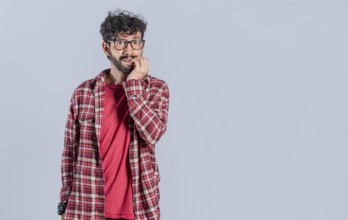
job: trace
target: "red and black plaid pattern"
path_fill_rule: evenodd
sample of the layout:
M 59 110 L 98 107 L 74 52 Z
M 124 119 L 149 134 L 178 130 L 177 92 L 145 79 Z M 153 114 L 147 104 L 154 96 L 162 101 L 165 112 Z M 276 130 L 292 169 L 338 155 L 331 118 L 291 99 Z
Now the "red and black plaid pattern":
M 99 142 L 103 110 L 103 101 L 105 89 L 104 77 L 107 69 L 95 78 L 84 82 L 76 89 L 72 97 L 66 125 L 61 171 L 62 175 L 61 201 L 69 201 L 65 214 L 65 220 L 104 220 L 104 184 L 102 164 L 99 148 Z M 131 80 L 122 83 L 128 102 L 130 117 L 131 141 L 129 151 L 129 157 L 132 174 L 133 204 L 135 220 L 160 220 L 159 195 L 159 186 L 160 176 L 155 156 L 155 143 L 159 140 L 166 130 L 169 102 L 169 91 L 165 82 L 150 75 L 141 80 Z

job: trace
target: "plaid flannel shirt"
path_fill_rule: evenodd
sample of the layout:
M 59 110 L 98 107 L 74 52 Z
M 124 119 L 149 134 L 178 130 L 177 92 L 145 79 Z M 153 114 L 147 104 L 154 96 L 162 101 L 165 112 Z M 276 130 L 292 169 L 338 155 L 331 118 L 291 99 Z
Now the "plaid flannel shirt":
M 104 220 L 104 207 L 105 203 L 103 170 L 99 147 L 99 142 L 103 110 L 103 100 L 105 89 L 104 78 L 108 70 L 104 70 L 95 78 L 84 82 L 76 89 L 72 97 L 66 125 L 61 169 L 62 173 L 62 186 L 60 196 L 60 201 L 68 201 L 65 213 L 65 220 Z M 140 80 L 130 80 L 122 83 L 127 98 L 130 116 L 130 121 L 131 140 L 129 150 L 129 157 L 132 175 L 133 207 L 136 220 L 160 220 L 159 198 L 159 187 L 160 175 L 155 156 L 155 144 L 165 132 L 167 121 L 169 101 L 169 91 L 165 82 L 149 75 Z

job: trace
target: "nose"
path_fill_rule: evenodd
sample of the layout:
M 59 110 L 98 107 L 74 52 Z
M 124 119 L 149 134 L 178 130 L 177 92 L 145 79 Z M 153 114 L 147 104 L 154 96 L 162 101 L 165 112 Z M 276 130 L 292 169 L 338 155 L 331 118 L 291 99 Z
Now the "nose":
M 128 55 L 132 54 L 133 50 L 133 49 L 130 42 L 128 42 L 127 46 L 124 50 L 124 53 Z

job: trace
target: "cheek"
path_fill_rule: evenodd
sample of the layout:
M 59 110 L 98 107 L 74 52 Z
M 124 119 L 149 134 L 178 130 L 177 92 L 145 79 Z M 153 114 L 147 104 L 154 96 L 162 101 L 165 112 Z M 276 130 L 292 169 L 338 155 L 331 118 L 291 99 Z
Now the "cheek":
M 119 60 L 120 54 L 114 51 L 111 51 L 110 53 L 113 58 L 117 60 Z
M 143 53 L 144 48 L 140 50 L 133 50 L 133 54 L 140 55 L 144 54 Z
M 143 52 L 143 50 L 135 50 L 134 53 L 134 55 L 138 56 L 142 56 Z

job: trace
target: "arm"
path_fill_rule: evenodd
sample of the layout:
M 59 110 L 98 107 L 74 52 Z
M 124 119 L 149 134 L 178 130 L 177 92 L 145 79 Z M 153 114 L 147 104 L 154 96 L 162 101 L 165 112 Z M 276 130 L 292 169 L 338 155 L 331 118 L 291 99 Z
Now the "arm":
M 60 200 L 61 202 L 66 201 L 68 201 L 72 189 L 73 177 L 74 164 L 75 152 L 74 148 L 75 142 L 75 135 L 76 137 L 74 118 L 74 108 L 73 99 L 72 99 L 67 119 L 65 130 L 64 145 L 64 149 L 62 154 L 61 173 L 62 182 L 62 186 L 60 194 Z
M 150 95 L 154 100 L 146 100 L 145 93 L 146 82 L 143 80 L 129 80 L 122 83 L 127 97 L 130 116 L 134 121 L 136 127 L 142 139 L 149 145 L 153 145 L 159 140 L 166 130 L 168 114 L 169 102 L 169 92 L 168 87 L 164 82 L 160 81 L 154 82 L 153 88 L 151 88 L 149 92 L 154 94 Z

